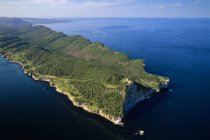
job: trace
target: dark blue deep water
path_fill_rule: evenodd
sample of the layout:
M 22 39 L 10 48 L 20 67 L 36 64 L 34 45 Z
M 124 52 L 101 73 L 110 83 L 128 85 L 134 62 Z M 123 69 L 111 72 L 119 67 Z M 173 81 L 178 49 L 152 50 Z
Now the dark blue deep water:
M 88 38 L 92 41 L 98 41 L 102 42 L 107 46 L 117 51 L 125 53 L 131 58 L 140 58 L 145 59 L 146 69 L 148 72 L 166 76 L 170 78 L 170 91 L 165 91 L 160 94 L 157 94 L 148 100 L 142 103 L 132 111 L 125 120 L 125 128 L 116 127 L 100 117 L 88 113 L 76 108 L 63 96 L 59 94 L 49 87 L 47 83 L 35 81 L 24 75 L 19 66 L 11 63 L 0 57 L 0 120 L 1 134 L 10 137 L 11 135 L 20 137 L 29 138 L 33 137 L 51 139 L 70 139 L 74 137 L 82 139 L 110 139 L 122 137 L 127 138 L 149 140 L 210 140 L 210 19 L 160 19 L 134 18 L 119 19 L 70 19 L 75 22 L 63 23 L 45 24 L 45 26 L 57 31 L 61 31 L 69 35 L 79 34 Z M 132 133 L 140 129 L 145 130 L 145 136 L 141 137 L 132 137 Z
M 51 88 L 47 82 L 41 82 L 35 81 L 28 76 L 24 74 L 20 66 L 16 64 L 10 62 L 0 57 L 0 140 L 54 140 L 87 139 L 96 140 L 100 139 L 104 140 L 111 139 L 118 139 L 121 137 L 120 134 L 126 137 L 131 137 L 127 131 L 113 125 L 109 122 L 103 119 L 92 114 L 86 112 L 81 109 L 74 107 L 67 97 L 66 97 L 61 94 L 56 92 L 54 88 Z

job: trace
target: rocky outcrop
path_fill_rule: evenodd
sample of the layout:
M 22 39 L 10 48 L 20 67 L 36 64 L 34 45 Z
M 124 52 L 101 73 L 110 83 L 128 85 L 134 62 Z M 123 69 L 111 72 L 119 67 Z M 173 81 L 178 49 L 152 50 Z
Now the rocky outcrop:
M 164 82 L 160 83 L 160 89 L 159 87 L 160 91 L 162 89 L 168 88 L 170 80 L 168 79 L 167 78 Z
M 124 106 L 124 114 L 123 112 L 124 116 L 130 111 L 128 110 L 130 110 L 140 102 L 146 99 L 149 99 L 151 96 L 153 94 L 160 91 L 161 89 L 168 88 L 169 83 L 169 79 L 167 79 L 167 80 L 160 84 L 160 90 L 157 91 L 153 89 L 145 87 L 135 82 L 131 82 L 126 85 L 126 94 Z

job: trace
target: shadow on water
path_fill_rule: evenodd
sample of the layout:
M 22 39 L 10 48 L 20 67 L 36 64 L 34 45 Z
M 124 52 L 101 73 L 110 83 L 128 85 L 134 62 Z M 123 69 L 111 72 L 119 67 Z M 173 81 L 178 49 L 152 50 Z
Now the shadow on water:
M 123 118 L 124 125 L 123 127 L 121 126 L 115 125 L 111 122 L 107 120 L 99 115 L 86 111 L 80 107 L 75 107 L 71 101 L 69 100 L 67 96 L 60 93 L 56 92 L 52 95 L 60 102 L 75 115 L 78 119 L 79 120 L 84 120 L 92 122 L 95 122 L 96 125 L 102 125 L 113 133 L 118 134 L 119 134 L 121 138 L 126 139 L 137 139 L 139 140 L 144 139 L 144 136 L 136 136 L 135 133 L 141 129 L 135 128 L 133 128 L 129 126 L 130 122 L 133 122 L 138 119 L 145 114 L 151 111 L 156 107 L 158 103 L 160 103 L 163 98 L 164 94 L 166 94 L 170 91 L 168 89 L 164 89 L 160 91 L 160 94 L 156 94 L 152 95 L 152 97 L 139 103 L 133 108 L 129 111 L 127 115 Z M 35 82 L 40 82 L 49 86 L 49 83 L 44 81 L 37 81 Z M 55 88 L 53 87 L 49 87 L 53 90 L 55 90 Z
M 140 102 L 129 111 L 126 116 L 125 115 L 122 121 L 125 123 L 124 128 L 128 130 L 129 128 L 130 133 L 133 134 L 133 139 L 137 139 L 139 140 L 147 138 L 145 137 L 147 136 L 142 136 L 136 135 L 134 134 L 143 128 L 135 127 L 131 127 L 130 125 L 133 123 L 137 122 L 138 119 L 141 119 L 141 117 L 155 109 L 155 107 L 165 99 L 164 96 L 167 96 L 168 92 L 169 94 L 169 89 L 162 89 L 160 92 L 152 95 L 151 98 L 148 99 Z
M 71 101 L 69 100 L 67 96 L 60 93 L 56 92 L 54 87 L 50 87 L 48 82 L 41 81 L 37 81 L 33 80 L 33 82 L 38 83 L 34 85 L 42 85 L 41 87 L 48 91 L 46 94 L 62 104 L 68 111 L 71 116 L 69 119 L 73 120 L 72 125 L 76 125 L 81 126 L 83 130 L 87 126 L 92 127 L 97 131 L 98 126 L 99 128 L 103 127 L 111 132 L 110 134 L 115 134 L 119 136 L 120 138 L 129 139 L 142 139 L 145 137 L 143 136 L 135 136 L 135 132 L 140 129 L 137 127 L 133 127 L 130 124 L 141 118 L 144 114 L 146 114 L 154 109 L 157 104 L 160 103 L 163 95 L 169 91 L 165 90 L 162 90 L 161 93 L 163 94 L 155 94 L 149 99 L 139 103 L 136 107 L 129 111 L 128 116 L 127 114 L 123 120 L 125 124 L 123 127 L 115 125 L 109 121 L 100 116 L 86 111 L 81 108 L 75 107 Z M 24 126 L 19 128 L 23 129 L 21 130 L 17 132 L 17 129 L 10 131 L 16 131 L 15 135 L 20 136 L 24 135 L 25 136 L 30 136 L 35 134 L 36 133 L 40 133 L 40 135 L 45 136 L 48 138 L 48 135 L 52 135 L 50 139 L 57 139 L 59 135 L 63 135 L 65 136 L 61 139 L 68 139 L 69 135 L 63 134 L 69 131 L 67 130 L 51 130 L 51 127 L 50 129 L 45 131 L 45 134 L 42 133 L 42 129 L 38 130 L 37 128 L 33 128 L 33 134 L 29 134 L 32 132 L 30 130 L 26 130 L 29 124 L 24 124 Z M 84 138 L 86 134 L 88 136 L 89 131 L 87 129 L 87 133 L 86 131 L 81 131 L 84 136 L 80 136 Z M 5 128 L 2 133 L 6 134 L 10 128 Z M 21 66 L 18 65 L 18 69 L 19 71 L 20 69 L 22 74 L 24 72 L 21 70 Z M 57 132 L 57 134 L 52 134 L 52 132 L 58 131 Z M 25 130 L 25 134 L 21 134 L 23 130 Z M 30 76 L 25 75 L 28 79 L 32 79 L 28 77 Z M 65 129 L 70 129 L 66 126 L 64 126 Z M 16 136 L 12 136 L 13 139 Z M 76 132 L 76 130 L 72 130 L 73 132 L 75 131 Z M 58 132 L 59 131 L 65 131 L 63 132 Z M 54 124 L 56 125 L 54 126 L 58 125 L 60 124 Z
M 8 112 L 0 117 L 0 139 L 20 139 L 24 140 L 25 139 L 29 140 L 38 139 L 62 140 L 71 139 L 102 139 L 106 140 L 107 139 L 132 139 L 132 134 L 127 131 L 124 127 L 115 125 L 111 122 L 98 115 L 88 112 L 79 107 L 75 107 L 66 95 L 56 92 L 54 87 L 50 87 L 48 82 L 41 81 L 37 81 L 33 79 L 29 76 L 24 74 L 19 65 L 15 64 L 17 69 L 14 73 L 15 75 L 20 72 L 20 77 L 24 82 L 20 81 L 25 84 L 21 85 L 16 86 L 26 86 L 31 89 L 27 91 L 27 88 L 21 88 L 24 90 L 11 91 L 11 93 L 17 93 L 17 102 L 24 101 L 17 105 L 11 104 L 12 108 L 9 108 L 9 113 L 6 109 L 2 111 Z M 25 99 L 21 100 L 22 99 L 18 97 L 23 95 Z M 10 64 L 13 64 L 8 61 L 4 61 Z M 8 116 L 4 121 L 4 116 Z M 30 94 L 26 93 L 28 92 L 33 92 Z M 41 97 L 37 100 L 37 96 Z M 25 85 L 26 81 L 27 85 Z M 42 97 L 42 93 L 44 94 Z
M 94 123 L 94 125 L 102 125 L 107 129 L 113 133 L 115 134 L 119 134 L 119 136 L 123 139 L 133 139 L 134 134 L 124 127 L 117 125 L 114 124 L 108 120 L 101 116 L 97 114 L 92 113 L 85 110 L 83 108 L 74 106 L 71 100 L 65 95 L 56 91 L 53 95 L 59 102 L 63 104 L 66 108 L 67 109 L 72 112 L 79 121 L 83 122 L 84 120 L 91 123 Z M 43 84 L 47 84 L 45 85 L 49 86 L 51 85 L 47 82 L 43 81 L 35 81 L 37 82 L 41 82 Z M 56 90 L 55 87 L 49 87 L 55 91 Z
M 155 108 L 157 104 L 161 102 L 162 99 L 163 101 L 163 96 L 169 92 L 169 89 L 164 89 L 160 91 L 160 93 L 152 95 L 152 97 L 146 100 L 139 102 L 135 107 L 131 109 L 125 117 L 124 116 L 123 122 L 125 122 L 125 123 L 130 120 L 135 120 L 142 116 L 144 114 L 149 112 Z

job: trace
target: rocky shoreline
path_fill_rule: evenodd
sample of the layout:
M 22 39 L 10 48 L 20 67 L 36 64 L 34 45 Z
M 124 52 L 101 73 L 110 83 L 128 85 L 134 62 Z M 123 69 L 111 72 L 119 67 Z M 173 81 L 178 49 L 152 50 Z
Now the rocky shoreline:
M 72 102 L 74 106 L 81 108 L 91 113 L 96 114 L 102 117 L 103 117 L 108 120 L 117 125 L 119 125 L 123 126 L 124 124 L 122 121 L 123 116 L 121 117 L 114 117 L 107 114 L 106 114 L 100 110 L 96 112 L 96 111 L 91 110 L 88 106 L 84 104 L 80 104 L 75 101 L 73 96 L 72 96 L 68 93 L 57 87 L 56 86 L 48 77 L 42 75 L 42 78 L 39 78 L 34 75 L 31 73 L 26 71 L 23 64 L 20 62 L 12 60 L 8 58 L 7 58 L 5 54 L 4 55 L 0 53 L 1 56 L 9 61 L 13 63 L 19 64 L 24 72 L 24 73 L 28 75 L 35 80 L 39 81 L 43 81 L 48 82 L 51 87 L 55 88 L 56 91 L 68 97 L 68 99 Z M 150 98 L 151 95 L 160 91 L 156 91 L 152 89 L 148 89 L 147 92 L 139 91 L 137 91 L 137 87 L 135 87 L 136 85 L 132 83 L 132 84 L 126 86 L 129 87 L 129 88 L 126 89 L 126 94 L 131 93 L 129 92 L 134 93 L 135 97 L 133 96 L 135 98 L 129 105 L 126 103 L 125 102 L 125 107 L 127 107 L 127 109 L 125 109 L 125 114 L 124 114 L 125 116 L 127 112 L 137 104 L 142 101 L 146 99 Z M 160 89 L 167 88 L 168 88 L 169 83 L 169 79 L 160 85 Z M 133 87 L 134 86 L 134 90 L 132 89 Z M 131 86 L 132 88 L 130 89 L 129 89 Z M 127 104 L 128 106 L 128 107 L 126 106 Z M 140 97 L 141 95 L 141 99 Z
M 44 78 L 39 79 L 41 78 L 34 77 L 36 76 L 28 72 L 24 69 L 24 65 L 20 62 L 12 60 L 6 57 L 6 55 L 4 55 L 0 54 L 2 57 L 9 61 L 13 63 L 19 64 L 22 68 L 23 72 L 28 75 L 33 79 L 37 81 L 41 81 L 48 82 L 51 87 L 55 88 L 56 91 L 68 97 L 68 99 L 72 102 L 74 106 L 81 108 L 91 113 L 96 114 L 110 121 L 116 125 L 120 125 L 123 126 L 123 123 L 121 121 L 122 118 L 120 117 L 116 118 L 106 114 L 101 111 L 97 112 L 93 111 L 87 106 L 83 104 L 80 104 L 75 101 L 73 96 L 72 96 L 68 93 L 63 91 L 57 87 L 55 85 L 49 78 L 43 76 Z

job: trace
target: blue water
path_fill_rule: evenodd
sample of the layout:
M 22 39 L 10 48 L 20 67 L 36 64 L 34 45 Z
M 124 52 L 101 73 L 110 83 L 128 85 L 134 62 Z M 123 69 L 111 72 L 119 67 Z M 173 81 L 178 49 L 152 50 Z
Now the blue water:
M 160 94 L 156 94 L 151 98 L 140 104 L 129 114 L 125 120 L 125 126 L 122 128 L 113 125 L 101 117 L 91 114 L 72 106 L 66 97 L 58 93 L 45 82 L 37 82 L 24 74 L 19 65 L 11 63 L 0 57 L 0 139 L 51 139 L 59 140 L 68 139 L 107 139 L 118 139 L 119 137 L 143 140 L 210 140 L 210 134 L 210 38 L 210 19 L 149 19 L 145 18 L 137 19 L 133 18 L 121 19 L 96 19 L 70 19 L 75 22 L 46 24 L 44 25 L 57 31 L 61 31 L 69 35 L 81 34 L 93 41 L 99 41 L 105 43 L 105 45 L 117 51 L 123 52 L 131 58 L 144 58 L 147 72 L 168 76 L 171 80 L 170 87 L 171 91 L 165 91 Z M 145 130 L 145 136 L 132 137 L 133 132 L 140 129 Z
M 61 31 L 69 35 L 80 34 L 94 41 L 99 41 L 104 43 L 109 47 L 113 49 L 127 54 L 131 58 L 141 58 L 145 59 L 146 69 L 149 72 L 167 76 L 171 79 L 170 90 L 171 91 L 155 96 L 134 110 L 129 116 L 126 121 L 126 127 L 136 130 L 137 129 L 141 129 L 145 130 L 145 134 L 144 139 L 151 140 L 178 140 L 210 140 L 210 55 L 210 19 L 145 19 L 147 18 L 137 19 L 128 18 L 126 19 L 73 19 L 75 22 L 50 24 L 44 25 L 57 31 Z
M 86 112 L 81 109 L 74 107 L 68 98 L 55 91 L 55 89 L 50 87 L 47 82 L 41 82 L 35 81 L 31 78 L 24 74 L 20 66 L 16 64 L 12 63 L 1 57 L 0 58 L 0 140 L 58 140 L 81 139 L 101 140 L 114 139 L 119 139 L 124 132 L 124 137 L 130 137 L 128 133 L 120 128 L 113 125 L 109 122 L 103 119 L 92 114 Z

